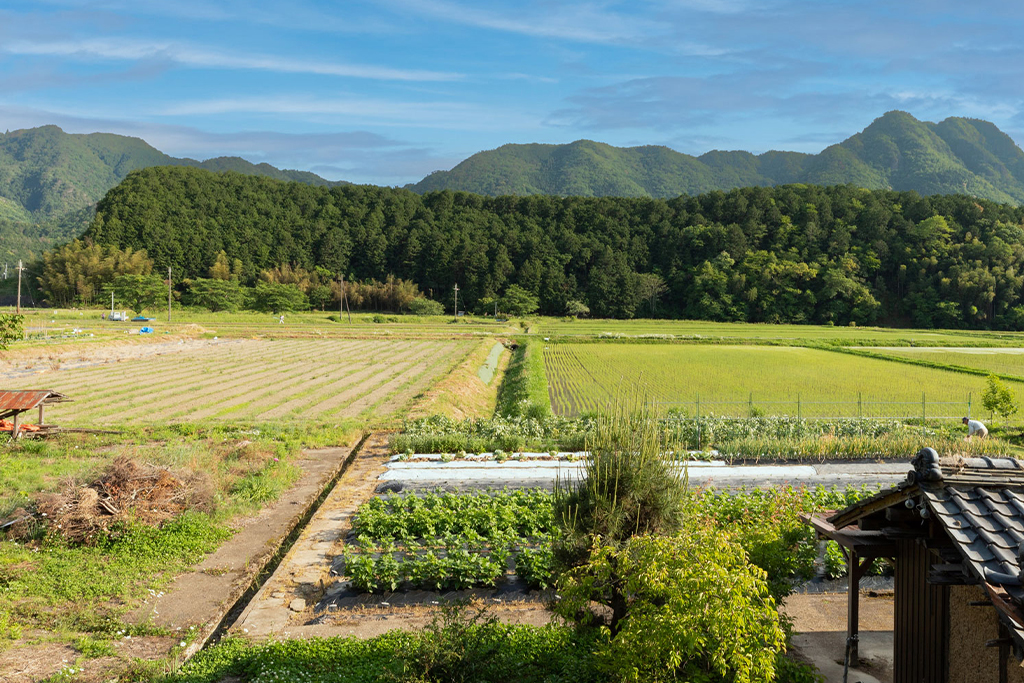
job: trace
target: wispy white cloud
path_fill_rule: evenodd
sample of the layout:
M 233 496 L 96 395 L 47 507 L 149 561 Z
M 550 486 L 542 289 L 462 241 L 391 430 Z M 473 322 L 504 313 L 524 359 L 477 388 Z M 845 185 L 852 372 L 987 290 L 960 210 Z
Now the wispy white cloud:
M 609 11 L 602 4 L 590 3 L 567 4 L 547 3 L 539 7 L 521 4 L 505 12 L 442 0 L 392 0 L 397 4 L 417 13 L 432 16 L 449 22 L 512 33 L 590 43 L 618 43 L 635 41 L 651 35 L 665 33 L 668 27 L 658 21 L 639 17 L 639 13 L 626 14 Z
M 432 128 L 487 130 L 507 130 L 539 127 L 538 119 L 518 112 L 507 107 L 498 109 L 474 103 L 451 101 L 407 101 L 351 96 L 344 96 L 327 99 L 298 94 L 284 94 L 272 96 L 238 97 L 177 102 L 154 110 L 151 115 L 184 116 L 197 116 L 247 114 L 304 117 L 310 120 L 318 120 L 323 117 L 345 117 L 346 122 L 368 122 L 378 125 L 397 125 Z
M 376 65 L 350 64 L 318 60 L 313 58 L 299 59 L 268 55 L 226 53 L 180 43 L 165 41 L 146 41 L 134 39 L 88 39 L 60 41 L 12 41 L 0 46 L 0 50 L 9 54 L 63 57 L 83 59 L 140 60 L 166 61 L 188 67 L 255 70 L 381 80 L 412 81 L 453 81 L 463 78 L 463 74 L 415 69 L 402 69 Z
M 356 15 L 348 3 L 325 7 L 299 0 L 284 2 L 277 0 L 183 0 L 166 1 L 160 0 L 34 0 L 38 4 L 66 10 L 82 12 L 192 20 L 207 22 L 244 23 L 321 32 L 359 34 L 394 34 L 401 30 L 393 20 L 385 17 Z

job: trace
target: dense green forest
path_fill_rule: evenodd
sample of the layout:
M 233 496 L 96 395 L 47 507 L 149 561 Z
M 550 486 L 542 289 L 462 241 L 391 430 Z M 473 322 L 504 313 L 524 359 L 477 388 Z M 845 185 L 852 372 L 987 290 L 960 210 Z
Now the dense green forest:
M 160 167 L 133 172 L 101 201 L 86 239 L 114 247 L 146 250 L 158 269 L 172 265 L 179 277 L 206 277 L 223 249 L 243 281 L 254 281 L 261 272 L 284 263 L 314 271 L 317 266 L 361 281 L 391 275 L 411 280 L 433 299 L 448 301 L 455 282 L 468 309 L 516 284 L 538 296 L 542 313 L 561 315 L 582 301 L 596 317 L 664 316 L 720 320 L 860 324 L 876 322 L 932 327 L 1024 328 L 1024 209 L 964 196 L 934 196 L 842 186 L 755 187 L 665 200 L 630 198 L 489 197 L 448 191 L 418 195 L 409 191 L 368 186 L 317 187 L 237 174 L 215 174 L 192 168 Z
M 619 148 L 586 139 L 563 145 L 512 144 L 471 156 L 451 170 L 435 172 L 407 189 L 422 192 L 447 189 L 490 195 L 552 194 L 562 196 L 631 196 L 664 198 L 744 187 L 799 183 L 824 185 L 851 184 L 871 189 L 914 190 L 924 195 L 962 193 L 1015 205 L 1024 202 L 1024 152 L 991 122 L 965 118 L 948 118 L 938 123 L 922 122 L 905 112 L 895 111 L 885 114 L 861 132 L 816 154 L 772 151 L 756 156 L 746 151 L 711 151 L 696 158 L 661 146 Z

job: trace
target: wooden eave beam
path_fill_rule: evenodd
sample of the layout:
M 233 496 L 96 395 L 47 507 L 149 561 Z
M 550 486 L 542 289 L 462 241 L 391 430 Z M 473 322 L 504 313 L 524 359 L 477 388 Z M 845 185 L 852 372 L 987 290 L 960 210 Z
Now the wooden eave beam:
M 897 550 L 896 546 L 882 531 L 871 531 L 856 529 L 838 529 L 827 520 L 815 515 L 800 515 L 801 520 L 813 527 L 818 535 L 835 541 L 842 547 L 853 551 L 860 557 L 873 559 L 881 557 L 895 557 Z
M 906 488 L 898 489 L 878 498 L 859 505 L 854 510 L 841 511 L 831 516 L 828 521 L 834 524 L 835 528 L 844 528 L 873 513 L 880 512 L 917 494 L 918 486 L 907 486 Z

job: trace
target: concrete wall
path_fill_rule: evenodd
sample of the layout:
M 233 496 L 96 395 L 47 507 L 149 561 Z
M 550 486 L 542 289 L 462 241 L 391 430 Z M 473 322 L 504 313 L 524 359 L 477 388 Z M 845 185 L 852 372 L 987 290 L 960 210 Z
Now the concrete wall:
M 991 606 L 971 606 L 969 602 L 987 600 L 984 590 L 976 586 L 951 586 L 949 596 L 949 674 L 948 683 L 999 683 L 999 647 L 985 648 L 985 642 L 999 638 L 998 619 L 995 609 Z M 1008 683 L 1024 683 L 1024 669 L 1011 651 L 1008 660 Z

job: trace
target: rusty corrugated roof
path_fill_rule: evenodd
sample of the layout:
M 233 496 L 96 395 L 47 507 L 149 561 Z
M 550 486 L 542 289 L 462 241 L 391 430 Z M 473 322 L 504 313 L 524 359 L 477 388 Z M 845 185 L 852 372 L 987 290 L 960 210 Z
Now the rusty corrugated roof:
M 28 410 L 36 407 L 44 403 L 48 404 L 67 400 L 66 396 L 57 392 L 48 390 L 34 390 L 16 391 L 0 390 L 0 411 L 15 410 Z

